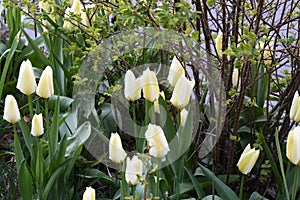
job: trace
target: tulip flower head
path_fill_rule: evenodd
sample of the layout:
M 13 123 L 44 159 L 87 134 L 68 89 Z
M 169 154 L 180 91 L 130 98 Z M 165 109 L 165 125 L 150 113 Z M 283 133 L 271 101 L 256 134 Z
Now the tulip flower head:
M 122 163 L 124 159 L 125 159 L 127 155 L 124 149 L 123 149 L 120 137 L 118 134 L 119 133 L 112 133 L 110 138 L 109 145 L 109 159 L 116 163 Z
M 126 165 L 125 178 L 127 183 L 131 185 L 136 185 L 142 177 L 143 164 L 141 160 L 136 156 L 132 156 L 134 157 L 131 159 L 128 157 L 127 156 Z
M 222 56 L 222 47 L 223 33 L 220 31 L 219 31 L 217 36 L 215 40 L 216 49 L 218 56 Z
M 250 172 L 254 166 L 258 158 L 260 152 L 259 150 L 255 150 L 255 148 L 251 149 L 251 147 L 249 143 L 244 150 L 237 164 L 239 171 L 246 175 L 246 174 L 250 173 Z
M 188 114 L 188 111 L 186 109 L 182 109 L 180 113 L 180 126 L 183 127 L 185 126 L 183 125 L 185 125 Z
M 76 14 L 80 14 L 81 12 L 81 4 L 80 0 L 73 0 L 73 4 L 72 4 L 71 8 L 75 15 Z
M 142 77 L 143 94 L 144 98 L 149 101 L 153 102 L 158 99 L 160 94 L 157 78 L 154 72 L 149 70 L 149 68 L 147 68 L 143 73 L 141 79 Z
M 43 117 L 41 112 L 39 115 L 37 115 L 35 114 L 32 119 L 32 123 L 31 134 L 36 137 L 40 136 L 44 133 L 43 122 Z
M 4 112 L 3 119 L 9 122 L 9 123 L 14 124 L 20 120 L 20 114 L 17 102 L 13 95 L 7 95 L 5 99 Z
M 240 84 L 239 75 L 239 70 L 236 68 L 233 69 L 232 78 L 232 83 L 233 87 L 238 88 L 239 88 L 241 83 Z
M 171 102 L 176 108 L 181 109 L 185 107 L 189 102 L 192 91 L 195 84 L 195 81 L 193 80 L 189 81 L 185 76 L 181 76 L 178 80 L 173 91 L 172 96 L 170 100 Z
M 294 164 L 300 166 L 300 127 L 298 126 L 289 132 L 287 140 L 286 153 L 287 158 Z
M 163 157 L 170 151 L 169 146 L 164 133 L 161 127 L 156 125 L 150 124 L 149 124 L 145 134 L 146 139 L 150 148 L 149 153 L 151 155 L 157 158 L 159 158 Z
M 167 79 L 171 86 L 174 87 L 177 81 L 181 76 L 185 74 L 185 73 L 184 69 L 179 61 L 176 57 L 175 55 L 174 57 L 171 64 L 169 72 Z
M 298 123 L 300 122 L 300 99 L 298 91 L 296 91 L 293 98 L 292 105 L 290 109 L 290 119 Z
M 140 78 L 136 78 L 131 70 L 128 70 L 125 75 L 124 82 L 125 82 L 124 91 L 125 98 L 129 101 L 134 101 L 140 98 L 141 96 L 141 80 Z
M 24 94 L 28 96 L 35 92 L 37 85 L 35 79 L 34 73 L 31 62 L 27 58 L 27 60 L 22 62 L 20 69 L 17 85 L 16 87 Z
M 96 198 L 95 189 L 94 189 L 91 187 L 86 187 L 86 189 L 83 195 L 83 200 L 95 200 Z
M 47 66 L 44 71 L 43 71 L 38 84 L 36 92 L 37 94 L 38 95 L 43 98 L 48 98 L 53 95 L 54 95 L 53 77 L 53 72 L 51 67 L 49 66 Z

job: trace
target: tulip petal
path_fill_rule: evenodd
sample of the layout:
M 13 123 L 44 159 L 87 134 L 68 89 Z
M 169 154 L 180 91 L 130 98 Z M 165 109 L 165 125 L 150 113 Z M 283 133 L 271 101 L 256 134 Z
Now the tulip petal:
M 13 95 L 7 95 L 5 99 L 4 112 L 3 119 L 4 119 L 9 122 L 9 123 L 14 124 L 20 120 L 21 119 L 19 110 L 17 102 Z

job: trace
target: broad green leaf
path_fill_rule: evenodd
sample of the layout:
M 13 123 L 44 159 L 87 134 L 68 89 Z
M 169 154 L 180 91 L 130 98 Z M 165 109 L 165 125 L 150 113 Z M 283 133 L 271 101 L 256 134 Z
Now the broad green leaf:
M 58 101 L 59 98 L 59 103 L 60 111 L 64 112 L 65 111 L 66 111 L 71 108 L 70 107 L 73 101 L 74 100 L 70 98 L 65 96 L 59 96 L 55 95 L 51 96 L 48 100 L 49 101 L 48 104 L 50 109 L 54 109 L 57 101 Z
M 32 194 L 33 192 L 32 183 L 33 185 L 32 178 L 30 172 L 28 168 L 25 160 L 23 160 L 21 164 L 20 170 L 18 176 L 18 180 L 20 192 L 23 200 L 32 200 L 33 198 Z
M 52 124 L 50 130 L 49 134 L 48 134 L 50 150 L 50 157 L 51 157 L 55 154 L 57 147 L 58 142 L 58 138 L 59 120 L 59 114 L 60 110 L 59 103 L 59 97 L 57 102 L 56 100 L 56 104 L 53 116 Z
M 80 126 L 72 136 L 68 138 L 68 143 L 67 147 L 66 154 L 65 156 L 67 157 L 73 154 L 77 151 L 77 150 L 89 137 L 91 133 L 91 125 L 89 121 L 86 121 Z
M 200 186 L 200 184 L 196 177 L 193 174 L 187 167 L 184 167 L 186 172 L 188 173 L 188 175 L 192 182 L 193 186 L 194 186 L 197 193 L 198 198 L 203 198 L 201 197 L 205 196 L 205 194 L 203 190 Z
M 210 170 L 199 164 L 200 167 L 202 171 L 205 175 L 207 179 L 209 179 L 210 182 L 214 182 L 214 184 L 215 188 L 220 196 L 223 200 L 239 200 L 238 196 L 224 183 L 210 171 Z

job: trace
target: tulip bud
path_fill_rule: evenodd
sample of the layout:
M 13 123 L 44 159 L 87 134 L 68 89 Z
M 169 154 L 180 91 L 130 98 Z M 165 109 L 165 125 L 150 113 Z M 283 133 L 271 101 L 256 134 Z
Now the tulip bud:
M 80 0 L 73 0 L 73 3 L 71 8 L 75 15 L 76 14 L 80 14 L 81 10 L 81 4 Z
M 65 19 L 64 23 L 63 24 L 63 28 L 68 29 L 66 30 L 70 30 L 74 27 L 75 27 L 71 22 Z M 64 18 L 68 18 L 69 17 L 71 12 L 73 12 L 73 10 L 71 8 L 67 8 L 65 12 Z
M 188 111 L 186 109 L 182 109 L 180 113 L 180 126 L 183 127 L 184 127 L 188 114 Z
M 177 81 L 181 76 L 185 74 L 184 69 L 179 61 L 176 57 L 175 55 L 174 57 L 171 64 L 169 72 L 168 77 L 167 79 L 171 86 L 173 87 L 175 86 Z
M 149 154 L 157 158 L 159 158 L 163 157 L 170 151 L 169 146 L 164 133 L 161 127 L 156 125 L 150 124 L 149 124 L 147 129 L 145 133 L 145 136 L 149 146 L 150 147 Z
M 87 27 L 90 27 L 92 25 L 90 21 L 91 20 L 91 21 L 95 20 L 95 13 L 91 12 L 91 11 L 95 10 L 95 4 L 91 4 L 85 5 L 85 8 L 81 3 L 81 23 Z M 91 19 L 90 20 L 89 17 L 89 13 L 90 13 L 94 14 L 92 15 L 94 16 L 90 15 Z M 90 12 L 89 11 L 90 9 Z
M 95 200 L 96 198 L 95 189 L 94 189 L 91 187 L 86 187 L 86 189 L 83 195 L 83 200 Z
M 28 96 L 35 92 L 37 86 L 36 83 L 34 73 L 31 62 L 27 58 L 27 60 L 22 62 L 20 69 L 17 85 L 16 87 L 24 94 Z
M 181 76 L 178 80 L 173 91 L 172 96 L 170 100 L 171 102 L 176 108 L 181 109 L 186 106 L 189 102 L 192 90 L 195 84 L 195 80 L 189 81 L 185 76 Z
M 160 94 L 159 89 L 157 78 L 154 72 L 149 70 L 149 68 L 147 68 L 143 73 L 142 77 L 143 93 L 145 99 L 152 102 L 158 99 Z
M 154 103 L 154 112 L 158 114 L 160 114 L 160 105 L 158 100 L 155 100 Z M 165 101 L 165 95 L 163 91 L 161 91 L 160 94 L 160 95 Z
M 216 49 L 218 56 L 222 56 L 222 43 L 223 35 L 221 31 L 219 31 L 217 36 L 215 40 L 216 48 Z
M 292 105 L 290 109 L 290 119 L 298 123 L 300 122 L 300 99 L 298 91 L 296 91 L 293 98 Z
M 136 185 L 142 177 L 142 172 L 143 164 L 141 160 L 136 156 L 132 156 L 134 157 L 131 159 L 128 157 L 127 156 L 126 165 L 125 178 L 127 183 L 131 185 Z
M 127 155 L 122 146 L 121 140 L 119 135 L 117 134 L 119 133 L 112 133 L 110 138 L 109 145 L 109 159 L 116 163 L 122 163 L 124 159 L 125 159 Z
M 32 119 L 32 123 L 31 134 L 36 137 L 40 136 L 44 133 L 43 122 L 43 117 L 41 112 L 39 115 L 37 115 L 35 114 Z
M 239 74 L 239 70 L 236 68 L 234 68 L 232 75 L 232 83 L 233 87 L 238 88 L 240 87 Z
M 125 75 L 124 82 L 124 92 L 125 98 L 129 101 L 134 101 L 140 98 L 141 96 L 141 80 L 140 78 L 136 78 L 131 70 L 128 70 Z
M 300 166 L 300 127 L 298 126 L 289 132 L 287 140 L 286 153 L 287 158 L 294 164 Z
M 48 98 L 53 95 L 54 95 L 53 77 L 53 72 L 51 67 L 49 66 L 48 65 L 44 71 L 43 71 L 38 84 L 36 92 L 37 94 L 38 95 L 43 98 Z
M 5 99 L 4 112 L 3 119 L 7 121 L 12 124 L 14 124 L 20 120 L 20 114 L 18 106 L 15 97 L 11 95 L 7 95 Z
M 250 172 L 254 166 L 258 158 L 260 152 L 259 150 L 255 150 L 255 148 L 251 149 L 251 147 L 249 143 L 244 150 L 237 164 L 238 167 L 241 173 L 246 174 L 250 173 Z

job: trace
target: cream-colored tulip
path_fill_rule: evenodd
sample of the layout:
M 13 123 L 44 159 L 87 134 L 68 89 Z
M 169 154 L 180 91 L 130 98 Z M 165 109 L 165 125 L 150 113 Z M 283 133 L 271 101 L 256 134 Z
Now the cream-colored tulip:
M 124 92 L 125 98 L 129 101 L 134 101 L 140 98 L 141 96 L 141 80 L 140 78 L 136 78 L 131 70 L 128 70 L 125 75 L 124 82 Z
M 93 24 L 90 23 L 93 22 L 96 18 L 96 16 L 94 12 L 95 8 L 95 4 L 89 4 L 87 5 L 86 3 L 85 8 L 81 3 L 81 23 L 87 27 L 89 27 Z M 88 17 L 92 17 L 91 19 Z M 91 13 L 91 15 L 88 14 Z
M 300 122 L 300 99 L 298 91 L 296 91 L 293 98 L 292 105 L 290 109 L 290 119 L 298 123 Z
M 20 68 L 18 80 L 16 88 L 18 89 L 24 94 L 28 96 L 35 92 L 37 85 L 35 79 L 34 72 L 30 60 L 25 60 L 27 61 L 23 61 Z
M 5 99 L 4 112 L 3 119 L 9 122 L 9 123 L 14 124 L 20 120 L 20 114 L 17 102 L 13 95 L 7 95 Z
M 169 71 L 169 73 L 167 79 L 170 85 L 173 87 L 175 86 L 177 81 L 181 76 L 185 74 L 184 68 L 183 67 L 180 62 L 175 55 L 174 57 L 171 64 Z
M 155 100 L 154 103 L 154 112 L 158 114 L 160 114 L 160 105 L 158 100 Z M 160 95 L 165 101 L 165 95 L 163 91 L 161 91 L 160 94 Z
M 44 71 L 43 71 L 38 84 L 36 92 L 37 94 L 38 95 L 43 98 L 48 98 L 54 95 L 53 77 L 53 72 L 51 67 L 49 66 L 47 66 Z
M 259 58 L 260 60 L 262 55 L 263 60 L 265 65 L 270 65 L 272 62 L 272 50 L 274 46 L 273 38 L 269 39 L 269 42 L 266 43 L 262 41 L 260 41 L 256 46 L 256 48 L 263 52 L 261 56 L 259 56 Z M 267 37 L 263 37 L 266 39 L 267 39 Z
M 250 172 L 254 166 L 259 156 L 260 151 L 259 150 L 255 150 L 255 148 L 251 149 L 251 147 L 249 143 L 244 150 L 237 164 L 238 167 L 241 173 L 246 174 L 250 173 Z
M 128 157 L 127 156 L 126 164 L 125 179 L 127 183 L 131 185 L 135 185 L 141 180 L 142 176 L 143 164 L 141 160 L 136 156 L 134 155 L 132 159 L 131 159 Z
M 83 195 L 83 200 L 95 200 L 96 198 L 96 194 L 95 189 L 94 189 L 91 187 L 86 187 L 86 189 Z
M 157 158 L 160 158 L 165 156 L 170 150 L 169 146 L 162 128 L 159 126 L 151 124 L 149 124 L 146 131 L 145 136 L 149 146 L 150 147 L 149 154 Z
M 149 70 L 149 68 L 147 68 L 143 73 L 141 82 L 143 87 L 143 95 L 146 100 L 153 102 L 158 99 L 160 94 L 157 78 L 154 72 Z
M 219 31 L 217 36 L 215 40 L 216 49 L 218 56 L 222 56 L 222 48 L 223 34 L 221 31 Z
M 185 76 L 181 76 L 178 80 L 173 91 L 172 96 L 170 100 L 171 102 L 176 108 L 181 109 L 183 108 L 189 103 L 191 94 L 194 86 L 195 85 L 195 81 L 193 80 L 189 81 Z
M 112 133 L 110 138 L 109 145 L 109 159 L 116 163 L 122 163 L 126 157 L 127 155 L 124 149 L 123 149 L 121 140 L 119 135 L 117 134 L 119 133 Z
M 238 88 L 240 87 L 239 72 L 240 71 L 236 68 L 233 69 L 232 78 L 232 83 L 233 87 Z
M 63 28 L 68 29 L 66 30 L 70 30 L 74 28 L 75 27 L 74 24 L 73 24 L 69 21 L 65 19 L 63 24 Z M 69 17 L 71 12 L 73 12 L 73 11 L 71 8 L 67 8 L 65 11 L 65 13 L 64 18 L 68 18 Z M 74 20 L 71 22 L 75 22 Z
M 185 125 L 188 114 L 188 111 L 186 109 L 182 109 L 180 113 L 180 126 L 183 127 L 185 126 L 183 125 Z
M 73 4 L 72 4 L 71 8 L 75 15 L 76 14 L 80 14 L 81 12 L 81 4 L 80 0 L 73 0 Z
M 40 136 L 44 133 L 43 122 L 43 117 L 41 112 L 39 115 L 35 114 L 32 119 L 32 121 L 31 134 L 36 137 Z
M 294 164 L 300 166 L 300 127 L 298 126 L 289 132 L 287 139 L 286 154 L 286 155 L 289 160 Z

